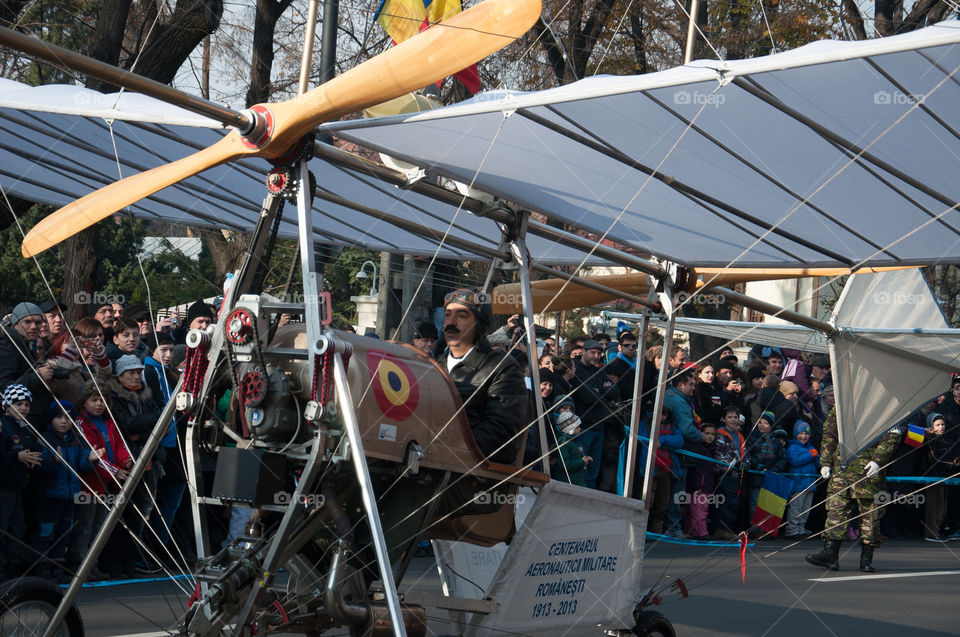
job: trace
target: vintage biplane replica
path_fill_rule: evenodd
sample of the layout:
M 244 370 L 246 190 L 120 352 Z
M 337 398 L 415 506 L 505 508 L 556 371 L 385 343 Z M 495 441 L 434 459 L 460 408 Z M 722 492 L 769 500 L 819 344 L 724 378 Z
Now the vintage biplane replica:
M 172 216 L 181 214 L 254 232 L 250 250 L 226 293 L 218 320 L 209 330 L 189 332 L 186 371 L 123 488 L 129 497 L 175 410 L 188 417 L 186 453 L 199 558 L 190 608 L 170 629 L 186 636 L 296 631 L 314 635 L 344 626 L 357 635 L 426 635 L 428 606 L 458 613 L 460 634 L 671 634 L 669 621 L 648 609 L 660 593 L 640 586 L 649 479 L 639 500 L 552 483 L 545 465 L 498 464 L 483 457 L 471 435 L 458 394 L 443 370 L 411 348 L 330 329 L 329 296 L 316 272 L 315 237 L 341 240 L 348 227 L 373 240 L 362 219 L 374 219 L 440 250 L 448 247 L 518 269 L 522 281 L 516 289 L 489 289 L 494 306 L 522 308 L 528 336 L 533 334 L 534 309 L 580 306 L 586 297 L 561 302 L 565 289 L 634 301 L 666 320 L 668 343 L 678 309 L 696 289 L 717 289 L 737 303 L 836 333 L 832 326 L 718 287 L 720 283 L 960 261 L 957 160 L 939 141 L 959 130 L 960 25 L 952 23 L 881 41 L 818 44 L 757 60 L 706 62 L 636 78 L 594 78 L 538 94 L 506 94 L 428 113 L 335 123 L 340 116 L 398 97 L 457 71 L 523 35 L 540 13 L 537 0 L 487 0 L 287 103 L 261 105 L 239 113 L 115 71 L 11 32 L 0 33 L 3 43 L 180 106 L 234 130 L 208 147 L 89 192 L 96 177 L 53 163 L 58 178 L 87 193 L 43 220 L 24 238 L 23 255 L 33 256 L 122 209 Z M 404 591 L 403 578 L 418 540 L 510 545 L 481 600 Z M 205 171 L 228 170 L 249 181 L 249 157 L 270 160 L 266 199 L 255 213 L 233 211 L 229 198 L 195 197 Z M 299 238 L 304 298 L 296 304 L 262 294 L 263 264 L 279 228 Z M 492 195 L 473 199 L 317 142 L 310 135 L 319 128 Z M 221 551 L 209 546 L 203 522 L 207 507 L 224 502 L 257 510 L 246 533 Z M 124 507 L 121 498 L 46 628 L 46 634 L 78 634 L 72 602 Z M 638 271 L 623 280 L 591 280 L 545 266 L 560 250 L 570 265 L 601 262 Z M 375 206 L 343 196 L 351 187 L 310 176 L 316 164 L 333 165 L 368 191 Z M 502 506 L 481 510 L 443 498 L 465 479 Z M 534 488 L 536 501 L 518 526 L 513 504 L 520 488 Z M 39 174 L 19 181 L 4 170 L 23 194 L 47 201 Z M 218 467 L 210 489 L 204 489 L 200 453 L 213 453 Z M 303 313 L 304 323 L 270 331 L 271 316 L 287 312 Z M 590 234 L 570 232 L 531 218 L 531 210 Z M 911 96 L 868 108 L 878 90 Z M 228 388 L 233 396 L 225 419 L 212 407 Z M 280 219 L 287 200 L 297 202 L 296 223 Z M 542 406 L 530 417 L 546 441 Z M 530 282 L 536 270 L 564 281 Z M 336 211 L 317 222 L 316 205 Z M 667 378 L 659 378 L 657 411 Z

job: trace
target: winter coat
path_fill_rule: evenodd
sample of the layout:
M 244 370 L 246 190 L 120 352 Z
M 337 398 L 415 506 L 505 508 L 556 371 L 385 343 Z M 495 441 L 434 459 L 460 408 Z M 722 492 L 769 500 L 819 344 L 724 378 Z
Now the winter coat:
M 76 423 L 76 427 L 82 432 L 83 436 L 93 448 L 102 449 L 106 452 L 104 458 L 112 465 L 121 469 L 126 468 L 132 459 L 130 454 L 123 442 L 115 423 L 104 414 L 104 417 L 96 418 L 82 412 Z M 119 486 L 103 463 L 98 463 L 91 471 L 82 475 L 85 485 L 84 492 L 92 491 L 101 495 L 107 492 L 119 492 Z
M 46 406 L 52 401 L 42 378 L 35 372 L 35 366 L 41 364 L 36 358 L 30 345 L 14 327 L 8 327 L 0 331 L 0 392 L 9 385 L 16 383 L 22 384 L 29 389 L 32 395 L 31 409 L 29 413 L 29 420 L 41 431 L 45 426 L 45 418 Z
M 785 451 L 790 474 L 801 474 L 793 476 L 794 485 L 792 491 L 794 493 L 806 491 L 814 486 L 819 476 L 820 464 L 818 450 L 809 442 L 804 444 L 795 439 L 788 441 Z
M 717 431 L 714 454 L 714 459 L 725 464 L 715 464 L 713 469 L 717 472 L 725 472 L 732 462 L 734 468 L 742 464 L 745 457 L 745 439 L 739 431 L 730 431 L 724 427 L 719 427 Z
M 676 427 L 669 422 L 662 423 L 659 430 L 657 455 L 659 461 L 665 459 L 669 462 L 670 471 L 673 476 L 679 478 L 685 475 L 677 454 L 673 452 L 684 447 L 684 438 Z M 645 470 L 647 452 L 649 445 L 649 419 L 639 421 L 637 431 L 638 444 L 634 472 L 635 484 L 639 484 L 636 480 L 641 479 Z M 629 428 L 626 428 L 624 441 L 620 445 L 617 480 L 617 492 L 622 494 L 624 485 Z M 663 470 L 659 463 L 655 465 L 658 469 Z
M 586 486 L 584 454 L 581 446 L 574 436 L 558 431 L 557 436 L 560 458 L 551 469 L 552 479 L 580 486 Z
M 813 400 L 813 396 L 809 381 L 812 371 L 812 366 L 800 359 L 798 351 L 794 350 L 785 349 L 784 352 L 792 357 L 785 364 L 783 372 L 781 375 L 781 380 L 786 381 L 790 381 L 797 385 L 799 398 L 806 404 L 810 404 Z
M 695 411 L 693 402 L 678 389 L 671 385 L 666 390 L 664 394 L 664 405 L 670 408 L 676 429 L 681 433 L 685 441 L 693 443 L 702 441 L 702 435 L 699 428 L 702 421 Z
M 701 491 L 708 494 L 712 493 L 715 486 L 715 475 L 714 466 L 720 466 L 711 460 L 705 459 L 714 457 L 716 446 L 715 442 L 708 445 L 704 442 L 689 444 L 688 450 L 706 458 L 695 458 L 693 466 L 689 469 L 687 479 L 687 489 L 691 492 Z
M 44 433 L 45 444 L 42 453 L 42 463 L 34 469 L 36 486 L 43 497 L 61 500 L 69 500 L 82 491 L 83 487 L 79 475 L 92 472 L 93 467 L 89 461 L 91 449 L 73 429 L 61 434 L 50 428 Z
M 162 364 L 151 356 L 147 356 L 144 361 L 143 380 L 155 398 L 158 405 L 161 409 L 166 406 L 177 383 L 177 378 L 170 369 Z M 161 445 L 169 449 L 176 446 L 177 440 L 176 418 L 172 416 L 168 432 L 161 441 Z
M 116 421 L 117 428 L 126 440 L 134 457 L 138 456 L 157 421 L 160 415 L 161 411 L 153 399 L 152 392 L 149 387 L 143 384 L 140 390 L 135 392 L 125 387 L 114 377 L 109 383 L 111 411 Z M 165 458 L 162 447 L 159 447 L 154 457 L 157 462 L 162 463 Z
M 575 377 L 572 383 L 574 390 L 572 396 L 575 402 L 576 412 L 581 419 L 583 432 L 598 427 L 608 429 L 612 427 L 619 429 L 619 423 L 611 416 L 611 412 L 608 406 L 608 401 L 617 401 L 620 396 L 619 387 L 611 381 L 601 368 L 587 367 L 578 359 L 574 361 Z M 618 429 L 615 435 L 620 436 Z
M 789 437 L 793 437 L 793 426 L 796 420 L 802 417 L 800 408 L 793 402 L 785 398 L 780 392 L 778 387 L 767 387 L 760 390 L 756 398 L 749 404 L 749 427 L 753 430 L 763 411 L 769 411 L 773 413 L 775 418 L 774 426 L 784 429 Z
M 0 417 L 0 488 L 9 489 L 22 489 L 26 486 L 29 476 L 29 471 L 26 465 L 16 458 L 20 451 L 40 451 L 41 447 L 29 427 L 21 425 L 19 421 L 3 413 Z
M 696 412 L 706 422 L 717 425 L 721 422 L 722 414 L 721 410 L 724 404 L 724 392 L 714 384 L 709 384 L 698 381 L 697 383 L 695 396 Z
M 924 475 L 942 477 L 951 475 L 957 472 L 960 468 L 954 463 L 954 459 L 960 454 L 956 452 L 956 447 L 952 448 L 945 436 L 927 432 L 921 453 L 922 457 Z
M 750 462 L 750 469 L 759 471 L 770 470 L 780 474 L 788 468 L 783 445 L 772 432 L 762 433 L 755 429 L 746 439 L 748 457 Z M 749 476 L 749 485 L 754 486 L 761 486 L 763 481 L 763 475 L 752 472 Z
M 520 368 L 514 359 L 492 349 L 484 338 L 463 360 L 450 371 L 449 376 L 456 386 L 464 405 L 464 412 L 480 451 L 492 461 L 513 464 L 517 461 L 520 450 L 520 438 L 517 434 L 530 420 L 528 410 L 528 397 Z M 449 349 L 441 355 L 438 362 L 444 370 L 449 356 Z

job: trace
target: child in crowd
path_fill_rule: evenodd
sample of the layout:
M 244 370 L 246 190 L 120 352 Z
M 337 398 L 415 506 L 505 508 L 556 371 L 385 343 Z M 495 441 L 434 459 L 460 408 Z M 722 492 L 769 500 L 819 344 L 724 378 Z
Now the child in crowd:
M 100 500 L 105 495 L 119 492 L 121 482 L 127 478 L 127 469 L 132 465 L 133 460 L 121 437 L 116 425 L 108 415 L 103 392 L 107 392 L 106 387 L 99 387 L 95 381 L 88 381 L 81 390 L 79 401 L 80 408 L 76 425 L 84 440 L 94 448 L 103 450 L 100 461 L 87 472 L 81 474 L 83 487 L 74 508 L 75 524 L 70 538 L 67 559 L 67 568 L 72 571 L 77 570 L 90 545 L 93 529 L 101 527 L 106 517 L 110 502 Z M 95 567 L 91 575 L 94 580 L 104 576 Z
M 551 468 L 552 478 L 561 481 L 580 486 L 586 486 L 585 466 L 594 460 L 589 456 L 584 455 L 583 450 L 576 438 L 580 433 L 580 419 L 570 410 L 562 412 L 557 419 L 557 443 L 560 456 L 559 461 Z
M 953 458 L 957 455 L 944 437 L 946 425 L 944 417 L 938 413 L 932 413 L 927 416 L 924 442 L 921 448 L 920 465 L 925 476 L 942 477 L 951 475 L 959 471 L 956 462 Z M 940 530 L 947 511 L 947 503 L 948 487 L 943 484 L 935 484 L 926 489 L 925 514 L 923 523 L 924 539 L 930 542 L 945 542 Z
M 31 409 L 32 395 L 28 388 L 21 384 L 11 384 L 4 389 L 2 396 L 3 414 L 0 418 L 0 538 L 0 579 L 20 576 L 22 548 L 19 543 L 25 538 L 26 522 L 24 511 L 23 493 L 27 485 L 29 470 L 39 465 L 42 459 L 38 444 L 26 420 Z
M 811 443 L 812 428 L 806 421 L 798 420 L 794 426 L 794 440 L 789 441 L 786 448 L 786 455 L 790 473 L 794 474 L 792 492 L 788 504 L 787 523 L 784 530 L 784 539 L 804 539 L 811 534 L 805 527 L 810 511 L 814 492 L 820 469 L 819 452 Z
M 747 452 L 752 470 L 763 472 L 770 470 L 776 472 L 783 472 L 786 468 L 786 459 L 783 445 L 774 433 L 775 417 L 771 411 L 762 411 L 755 428 L 747 438 Z M 747 481 L 749 489 L 749 507 L 748 518 L 752 520 L 763 482 L 763 473 L 750 473 Z
M 734 539 L 739 531 L 737 520 L 742 471 L 745 465 L 745 440 L 740 431 L 742 424 L 740 411 L 736 406 L 728 405 L 723 410 L 722 425 L 717 431 L 714 459 L 724 464 L 715 464 L 717 504 L 714 510 L 715 535 L 721 539 Z
M 695 459 L 694 465 L 689 468 L 687 479 L 687 490 L 690 495 L 686 515 L 686 532 L 694 539 L 706 539 L 708 533 L 706 521 L 709 510 L 709 503 L 714 492 L 715 480 L 715 475 L 713 458 L 716 450 L 716 427 L 710 423 L 704 423 L 701 428 L 702 440 L 697 443 L 689 443 L 688 447 L 690 451 L 705 457 Z
M 38 576 L 65 582 L 69 579 L 68 571 L 63 568 L 69 534 L 74 522 L 74 510 L 75 498 L 81 491 L 80 472 L 91 472 L 103 449 L 91 449 L 74 430 L 74 405 L 66 400 L 51 402 L 48 411 L 48 428 L 43 437 L 45 442 L 41 464 L 35 469 L 37 486 L 39 494 L 36 511 L 38 529 L 33 544 L 39 555 L 47 558 L 38 569 Z

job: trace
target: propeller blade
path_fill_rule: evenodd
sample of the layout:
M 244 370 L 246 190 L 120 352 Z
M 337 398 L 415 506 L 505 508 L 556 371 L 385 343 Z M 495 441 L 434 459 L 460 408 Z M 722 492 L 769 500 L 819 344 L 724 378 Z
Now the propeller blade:
M 779 280 L 821 276 L 829 277 L 847 275 L 851 273 L 849 268 L 732 268 L 696 268 L 695 273 L 699 278 L 695 280 L 693 290 L 708 287 L 726 286 L 756 281 Z M 585 307 L 615 300 L 614 296 L 561 279 L 544 279 L 530 282 L 535 313 Z M 587 276 L 583 278 L 632 295 L 643 296 L 649 291 L 647 274 L 629 273 L 618 275 Z M 520 283 L 510 283 L 495 287 L 492 296 L 493 311 L 497 314 L 510 314 L 522 312 Z M 905 269 L 917 266 L 890 266 L 857 269 L 857 274 Z
M 209 148 L 172 163 L 126 178 L 88 195 L 49 215 L 28 233 L 23 243 L 22 253 L 26 258 L 35 255 L 127 206 L 164 188 L 212 167 L 245 156 L 259 156 L 274 159 L 287 153 L 299 139 L 324 122 L 400 96 L 444 78 L 484 58 L 520 37 L 534 24 L 541 11 L 541 0 L 486 0 L 480 4 L 449 18 L 301 96 L 281 103 L 259 105 L 253 108 L 264 116 L 268 127 L 255 142 L 249 142 L 234 132 Z
M 132 204 L 164 188 L 212 167 L 254 152 L 243 145 L 242 139 L 235 131 L 210 147 L 178 160 L 120 180 L 97 190 L 63 207 L 44 218 L 27 233 L 22 244 L 22 255 L 28 258 L 36 255 Z

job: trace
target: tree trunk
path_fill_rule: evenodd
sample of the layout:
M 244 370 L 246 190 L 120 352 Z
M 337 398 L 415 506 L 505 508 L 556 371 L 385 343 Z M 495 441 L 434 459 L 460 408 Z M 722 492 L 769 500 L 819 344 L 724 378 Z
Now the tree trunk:
M 95 225 L 68 238 L 62 245 L 61 252 L 64 268 L 64 281 L 60 299 L 67 307 L 65 317 L 71 327 L 77 319 L 89 315 L 88 305 L 97 290 L 93 289 L 96 278 L 95 273 L 99 263 L 97 247 L 99 243 L 100 225 Z
M 867 39 L 867 35 L 863 17 L 855 0 L 843 0 L 843 19 L 846 20 L 853 32 L 855 40 L 863 40 Z
M 154 27 L 150 33 L 137 62 L 136 71 L 140 74 L 160 82 L 168 84 L 173 80 L 177 72 L 195 48 L 202 42 L 206 35 L 216 30 L 220 23 L 223 11 L 223 0 L 178 0 L 170 20 Z
M 99 12 L 96 23 L 89 39 L 88 55 L 94 59 L 114 65 L 119 63 L 123 39 L 128 18 L 131 0 L 103 0 Z M 86 80 L 86 87 L 103 92 L 112 92 L 118 88 L 88 76 Z
M 274 35 L 277 21 L 293 0 L 258 0 L 257 4 L 253 38 L 253 50 L 250 74 L 250 86 L 246 95 L 246 106 L 250 106 L 269 101 L 271 94 L 271 74 L 274 57 Z

